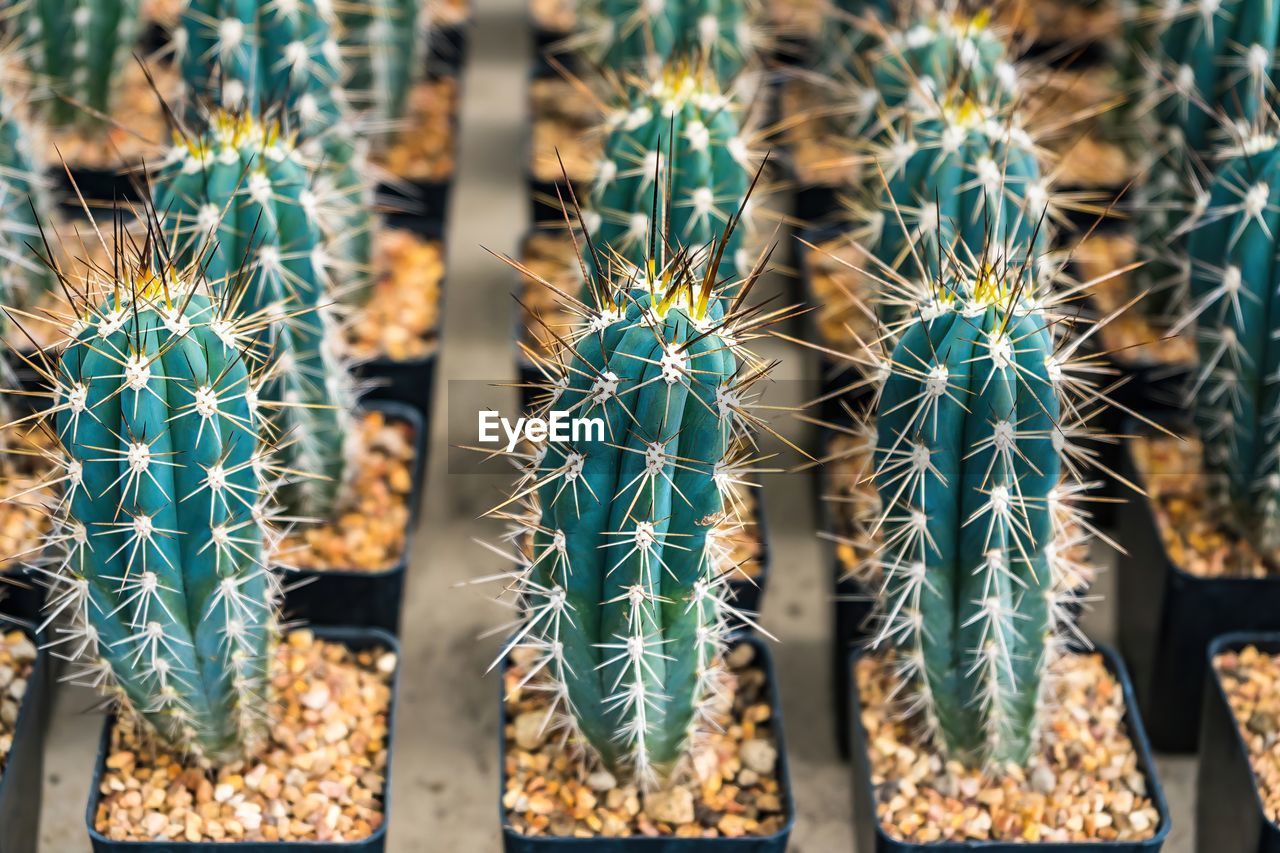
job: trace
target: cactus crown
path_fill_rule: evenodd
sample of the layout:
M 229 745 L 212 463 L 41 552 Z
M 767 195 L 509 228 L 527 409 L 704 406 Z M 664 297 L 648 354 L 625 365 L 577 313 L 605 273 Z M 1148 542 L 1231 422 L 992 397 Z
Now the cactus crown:
M 973 764 L 1025 763 L 1035 744 L 1047 667 L 1055 652 L 1055 630 L 1070 617 L 1059 604 L 1085 519 L 1067 500 L 1087 487 L 1079 478 L 1078 454 L 1067 441 L 1086 432 L 1080 408 L 1082 384 L 1069 359 L 1076 344 L 1068 342 L 1051 305 L 1027 289 L 1025 269 L 1001 261 L 972 264 L 954 259 L 936 280 L 930 302 L 920 304 L 887 345 L 892 349 L 877 365 L 884 382 L 866 428 L 876 444 L 874 481 L 881 498 L 879 567 L 884 575 L 877 605 L 881 620 L 876 642 L 896 646 L 901 694 L 949 757 Z
M 335 4 L 341 26 L 340 42 L 344 63 L 351 72 L 346 87 L 357 109 L 370 112 L 375 120 L 384 123 L 398 121 L 404 117 L 410 90 L 425 70 L 429 20 L 425 5 L 417 0 L 354 0 L 354 2 Z
M 741 521 L 743 508 L 734 500 L 733 483 L 741 483 L 754 419 L 746 414 L 751 384 L 768 371 L 744 346 L 756 321 L 719 296 L 715 268 L 696 276 L 687 250 L 678 253 L 642 285 L 625 276 L 613 279 L 608 301 L 576 306 L 586 318 L 556 360 L 565 365 L 547 409 L 600 420 L 600 431 L 564 442 L 549 440 L 537 447 L 512 500 L 526 503 L 527 513 L 496 513 L 516 522 L 515 541 L 523 543 L 521 561 L 508 586 L 524 610 L 522 624 L 502 658 L 516 646 L 537 651 L 535 670 L 549 676 L 557 701 L 557 723 L 615 773 L 623 773 L 647 786 L 666 781 L 679 767 L 724 674 L 721 660 L 729 616 L 743 617 L 726 598 L 728 559 L 723 530 Z M 724 241 L 706 253 L 721 255 Z
M 1259 123 L 1254 130 L 1220 152 L 1205 210 L 1189 237 L 1191 317 L 1195 322 L 1200 371 L 1188 395 L 1204 445 L 1207 469 L 1226 508 L 1222 517 L 1236 522 L 1268 554 L 1280 547 L 1280 453 L 1274 424 L 1280 411 L 1280 346 L 1273 333 L 1280 319 L 1280 268 L 1275 257 L 1275 236 L 1280 225 L 1280 150 L 1275 119 Z
M 587 231 L 597 243 L 637 269 L 646 269 L 650 254 L 660 250 L 672 255 L 685 247 L 696 249 L 713 247 L 732 219 L 743 214 L 752 178 L 752 159 L 732 101 L 720 91 L 709 74 L 678 63 L 643 88 L 633 87 L 626 107 L 612 116 L 586 219 Z M 727 259 L 740 276 L 750 270 L 742 248 L 741 229 L 734 228 L 725 249 Z M 674 243 L 663 247 L 653 246 L 655 233 L 665 233 Z
M 578 34 L 567 40 L 567 46 L 584 50 L 593 62 L 618 72 L 656 75 L 672 60 L 697 56 L 706 62 L 718 79 L 728 83 L 754 62 L 757 37 L 752 22 L 757 13 L 754 0 L 673 0 L 658 4 L 641 0 L 590 0 L 580 6 L 582 23 Z
M 1005 257 L 1007 269 L 1022 270 L 1033 285 L 1041 272 L 1023 259 L 1043 259 L 1051 237 L 1045 219 L 1051 212 L 1049 182 L 1041 172 L 1037 150 L 1029 134 L 1018 124 L 1016 113 L 966 98 L 946 102 L 925 113 L 910 114 L 886 131 L 886 140 L 875 155 L 883 180 L 874 201 L 854 210 L 879 267 L 895 282 L 891 298 L 881 301 L 882 319 L 891 323 L 910 314 L 913 305 L 930 299 L 936 282 L 953 255 L 970 264 L 990 263 L 995 255 Z
M 39 99 L 37 105 L 43 118 L 54 126 L 95 123 L 110 112 L 117 82 L 135 47 L 139 30 L 140 0 L 23 0 L 12 6 L 14 30 L 19 51 L 39 90 L 47 89 L 51 97 Z
M 211 115 L 203 135 L 177 141 L 153 182 L 154 208 L 162 212 L 167 244 L 179 262 L 204 269 L 211 289 L 225 298 L 229 311 L 255 324 L 251 344 L 259 358 L 273 365 L 254 392 L 271 412 L 268 421 L 287 477 L 280 500 L 296 515 L 328 519 L 347 480 L 347 443 L 351 434 L 352 378 L 336 347 L 340 334 L 333 313 L 334 293 L 313 184 L 314 174 L 292 139 L 276 121 L 220 111 Z
M 266 560 L 275 542 L 265 475 L 268 453 L 260 442 L 252 391 L 257 364 L 240 348 L 249 331 L 215 298 L 207 296 L 194 268 L 178 268 L 159 261 L 159 246 L 149 239 L 143 246 L 117 249 L 108 273 L 93 267 L 85 281 L 61 280 L 75 300 L 65 348 L 46 376 L 53 405 L 39 415 L 41 426 L 57 439 L 49 485 L 62 484 L 48 509 L 53 521 L 48 553 L 61 556 L 43 570 L 52 578 L 48 621 L 68 625 L 54 644 L 82 666 L 78 674 L 93 687 L 105 687 L 129 714 L 170 746 L 208 763 L 239 759 L 263 732 L 267 665 L 275 630 L 276 586 Z

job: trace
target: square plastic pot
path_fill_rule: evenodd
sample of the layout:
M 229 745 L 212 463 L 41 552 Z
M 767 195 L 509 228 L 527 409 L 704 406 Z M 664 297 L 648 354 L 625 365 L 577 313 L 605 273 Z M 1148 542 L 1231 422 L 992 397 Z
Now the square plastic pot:
M 0 619 L 6 616 L 38 624 L 43 606 L 45 589 L 37 580 L 34 574 L 26 569 L 19 568 L 0 573 Z M 5 853 L 1 847 L 0 853 Z
M 352 570 L 286 570 L 282 579 L 286 587 L 284 613 L 286 619 L 297 619 L 311 626 L 353 626 L 377 628 L 398 636 L 407 567 L 411 552 L 414 523 L 423 494 L 423 483 L 417 464 L 410 467 L 414 473 L 410 495 L 409 516 L 405 532 L 405 546 L 399 559 L 393 567 L 375 572 Z M 364 404 L 364 410 L 383 412 L 389 421 L 407 423 L 414 431 L 414 451 L 419 457 L 424 452 L 425 434 L 422 419 L 416 410 L 402 403 L 387 401 L 372 401 Z
M 14 729 L 12 745 L 0 775 L 0 853 L 37 853 L 39 828 L 43 781 L 44 739 L 51 708 L 51 680 L 48 676 L 48 652 L 40 650 L 30 673 Z M 35 645 L 41 644 L 33 624 L 6 616 L 0 616 L 0 632 L 20 628 Z
M 776 773 L 784 799 L 786 822 L 780 831 L 771 836 L 709 839 L 641 836 L 625 838 L 590 838 L 523 835 L 508 825 L 502 799 L 505 790 L 505 732 L 508 721 L 503 693 L 503 681 L 499 681 L 499 761 L 498 807 L 503 837 L 503 853 L 784 853 L 795 822 L 796 813 L 784 736 L 784 726 L 777 679 L 771 654 L 765 641 L 749 634 L 740 634 L 730 642 L 730 648 L 746 643 L 756 651 L 755 660 L 766 673 L 772 728 L 778 754 Z
M 1267 818 L 1255 776 L 1250 765 L 1248 749 L 1240 733 L 1226 694 L 1212 662 L 1215 656 L 1226 651 L 1236 651 L 1251 645 L 1268 654 L 1280 653 L 1280 632 L 1264 633 L 1233 633 L 1218 637 L 1210 644 L 1206 658 L 1206 683 L 1200 735 L 1201 752 L 1196 783 L 1196 853 L 1280 853 L 1280 827 Z
M 1040 843 L 995 841 L 916 843 L 897 840 L 888 836 L 880 825 L 875 808 L 875 790 L 872 784 L 866 732 L 862 725 L 860 712 L 851 714 L 851 737 L 853 764 L 854 812 L 856 848 L 858 853 L 960 853 L 965 850 L 980 853 L 1033 853 L 1037 851 L 1056 853 L 1142 853 L 1161 849 L 1171 829 L 1171 820 L 1165 796 L 1156 773 L 1150 745 L 1146 736 L 1129 677 L 1120 658 L 1108 647 L 1098 646 L 1092 649 L 1102 655 L 1108 668 L 1120 683 L 1125 701 L 1125 723 L 1138 757 L 1138 767 L 1146 780 L 1149 796 L 1159 816 L 1157 831 L 1152 838 L 1141 841 L 1097 841 L 1073 843 L 1053 842 Z M 851 676 L 853 708 L 860 709 L 862 704 L 852 672 L 863 652 L 855 649 L 846 660 Z
M 1280 631 L 1280 578 L 1209 578 L 1193 576 L 1172 561 L 1162 540 L 1150 502 L 1143 496 L 1134 496 L 1119 508 L 1117 534 L 1127 554 L 1121 555 L 1118 567 L 1118 633 L 1120 649 L 1133 673 L 1138 701 L 1147 721 L 1151 741 L 1159 752 L 1195 752 L 1199 734 L 1208 649 L 1214 637 L 1234 631 Z M 1124 475 L 1140 487 L 1144 484 L 1132 457 L 1131 448 L 1125 447 Z
M 382 826 L 366 840 L 346 842 L 235 842 L 112 841 L 95 830 L 96 813 L 101 798 L 100 787 L 111 745 L 111 733 L 115 723 L 115 715 L 106 715 L 94 770 L 86 814 L 86 824 L 93 853 L 296 853 L 382 853 L 386 846 L 386 835 L 391 816 L 392 769 L 394 757 L 394 733 L 402 660 L 398 641 L 385 631 L 364 627 L 329 627 L 315 629 L 314 634 L 320 639 L 341 644 L 355 651 L 376 646 L 385 648 L 397 654 L 397 670 L 392 680 L 388 714 L 388 754 L 382 799 L 384 819 Z M 0 848 L 4 853 L 8 853 L 8 848 Z

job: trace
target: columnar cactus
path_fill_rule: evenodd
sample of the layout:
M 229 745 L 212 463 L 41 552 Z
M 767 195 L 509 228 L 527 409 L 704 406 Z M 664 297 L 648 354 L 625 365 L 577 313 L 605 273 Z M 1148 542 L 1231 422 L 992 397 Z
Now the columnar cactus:
M 990 261 L 992 253 L 1015 260 L 1042 257 L 1049 243 L 1047 213 L 1050 197 L 1048 182 L 1041 172 L 1035 146 L 1012 112 L 991 109 L 971 99 L 947 102 L 929 114 L 911 114 L 912 121 L 895 122 L 877 159 L 884 178 L 874 204 L 864 214 L 877 258 L 885 271 L 893 274 L 901 309 L 928 298 L 951 254 L 967 262 Z M 885 301 L 886 321 L 902 315 L 891 300 Z M 1031 263 L 1024 265 L 1028 280 L 1033 285 L 1038 271 Z
M 381 122 L 394 122 L 404 118 L 409 92 L 425 69 L 429 17 L 424 3 L 419 0 L 352 0 L 336 6 L 341 25 L 340 43 L 344 62 L 351 71 L 346 87 L 355 105 Z
M 539 652 L 538 670 L 551 676 L 565 727 L 612 771 L 650 786 L 667 780 L 680 762 L 721 676 L 726 620 L 735 612 L 727 600 L 719 537 L 714 532 L 730 512 L 749 421 L 743 415 L 748 385 L 766 371 L 742 347 L 738 318 L 725 315 L 714 268 L 697 277 L 681 252 L 646 287 L 633 289 L 626 274 L 600 282 L 596 292 L 608 292 L 564 352 L 565 373 L 549 409 L 600 421 L 600 431 L 565 441 L 550 439 L 537 451 L 516 494 L 535 504 L 519 525 L 533 537 L 512 585 L 526 614 L 514 644 Z
M 167 744 L 207 763 L 239 759 L 265 728 L 266 673 L 275 630 L 275 590 L 266 559 L 273 544 L 261 473 L 265 466 L 251 395 L 253 364 L 239 347 L 240 329 L 219 303 L 197 293 L 197 283 L 183 271 L 148 268 L 144 260 L 119 256 L 106 303 L 90 308 L 74 328 L 54 374 L 54 404 L 46 418 L 60 441 L 59 460 L 67 494 L 53 509 L 57 517 L 53 541 L 68 548 L 49 603 L 52 612 L 73 618 L 74 630 L 61 644 L 74 653 L 91 685 L 105 686 Z
M 742 210 L 751 184 L 751 157 L 731 100 L 718 89 L 708 75 L 684 69 L 669 69 L 643 90 L 634 90 L 627 108 L 613 115 L 592 195 L 588 225 L 593 239 L 637 268 L 644 269 L 652 251 L 651 236 L 663 228 L 673 253 L 681 247 L 700 249 L 714 245 L 730 220 Z M 751 269 L 742 252 L 741 228 L 733 230 L 725 256 L 741 275 Z
M 135 48 L 139 30 L 140 0 L 19 0 L 14 6 L 14 31 L 21 55 L 39 87 L 47 87 L 52 96 L 38 101 L 42 116 L 52 125 L 62 127 L 74 124 L 91 124 L 110 114 L 114 95 L 123 70 Z
M 11 307 L 25 310 L 31 308 L 54 287 L 54 275 L 41 258 L 43 251 L 41 226 L 52 222 L 51 189 L 39 166 L 29 129 L 22 120 L 19 104 L 0 87 L 0 298 Z
M 1280 345 L 1274 333 L 1280 313 L 1280 266 L 1276 261 L 1275 236 L 1280 225 L 1280 151 L 1274 131 L 1252 134 L 1239 143 L 1217 165 L 1205 215 L 1190 236 L 1192 314 L 1195 320 L 1200 372 L 1189 397 L 1204 445 L 1206 466 L 1225 507 L 1223 515 L 1251 533 L 1254 543 L 1269 553 L 1280 547 L 1280 449 L 1277 445 L 1275 424 L 1280 407 Z
M 259 356 L 273 365 L 258 392 L 264 405 L 273 410 L 269 423 L 276 429 L 282 468 L 295 474 L 281 498 L 290 511 L 309 517 L 329 518 L 346 479 L 352 379 L 335 349 L 334 299 L 308 165 L 276 123 L 219 111 L 210 118 L 205 134 L 176 144 L 154 180 L 154 207 L 163 217 L 167 243 L 180 261 L 204 268 L 211 287 L 226 298 L 236 315 L 255 322 L 253 341 Z
M 289 129 L 297 131 L 317 169 L 316 202 L 328 243 L 328 251 L 359 303 L 372 282 L 373 187 L 366 161 L 368 148 L 357 135 L 345 91 L 334 17 L 328 3 L 306 0 L 284 3 L 242 2 L 238 0 L 188 0 L 177 51 L 182 58 L 183 77 L 194 105 L 220 104 L 234 111 L 260 115 L 276 110 Z
M 582 48 L 592 61 L 620 73 L 657 74 L 674 59 L 701 57 L 720 81 L 726 85 L 755 61 L 758 35 L 752 23 L 757 11 L 754 0 L 673 0 L 659 4 L 637 0 L 590 0 L 580 6 L 580 32 L 569 40 L 572 45 Z
M 881 562 L 885 578 L 879 604 L 883 623 L 877 641 L 896 645 L 904 692 L 914 710 L 920 710 L 948 756 L 971 764 L 1025 762 L 1035 742 L 1042 683 L 1051 651 L 1057 613 L 1054 598 L 1062 542 L 1054 520 L 1063 491 L 1065 422 L 1063 366 L 1051 323 L 1005 266 L 954 264 L 947 270 L 929 304 L 921 305 L 900 335 L 884 365 L 885 380 L 873 420 L 877 438 L 875 483 L 883 502 Z

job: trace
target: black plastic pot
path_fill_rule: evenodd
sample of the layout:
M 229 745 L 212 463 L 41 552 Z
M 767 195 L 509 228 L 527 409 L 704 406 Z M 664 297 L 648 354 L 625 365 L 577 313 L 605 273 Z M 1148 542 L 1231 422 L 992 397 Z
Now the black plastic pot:
M 1169 834 L 1172 823 L 1164 793 L 1157 776 L 1151 750 L 1134 697 L 1131 683 L 1123 663 L 1114 651 L 1104 646 L 1092 649 L 1102 655 L 1108 668 L 1120 683 L 1125 701 L 1127 730 L 1138 756 L 1138 767 L 1146 779 L 1149 796 L 1159 815 L 1159 823 L 1155 835 L 1148 840 L 1123 842 L 1097 841 L 1073 843 L 1043 843 L 983 841 L 924 843 L 905 842 L 891 838 L 882 829 L 875 810 L 875 793 L 871 778 L 866 732 L 862 725 L 860 713 L 851 714 L 851 738 L 853 757 L 854 817 L 857 853 L 959 853 L 963 851 L 980 851 L 984 853 L 1030 853 L 1041 850 L 1057 853 L 1136 853 L 1160 850 Z M 857 690 L 856 679 L 852 679 L 853 708 L 862 708 Z M 851 673 L 862 653 L 855 650 L 846 661 Z
M 783 829 L 774 835 L 765 837 L 715 838 L 711 839 L 639 836 L 624 838 L 596 838 L 528 836 L 519 833 L 507 823 L 502 798 L 505 788 L 505 732 L 508 721 L 503 695 L 504 685 L 499 680 L 499 786 L 498 795 L 499 817 L 502 827 L 504 853 L 552 853 L 556 851 L 580 851 L 584 853 L 784 853 L 796 818 L 796 810 L 790 778 L 779 689 L 772 657 L 765 642 L 748 634 L 741 634 L 730 642 L 731 647 L 746 643 L 756 651 L 756 661 L 764 670 L 768 684 L 772 731 L 778 753 L 776 772 L 785 803 L 787 819 Z
M 1268 654 L 1280 653 L 1280 633 L 1232 633 L 1217 638 L 1210 644 L 1206 658 L 1206 681 L 1200 740 L 1202 746 L 1197 776 L 1196 853 L 1280 853 L 1280 827 L 1267 818 L 1250 761 L 1247 747 L 1239 732 L 1235 716 L 1212 663 L 1214 656 L 1226 651 L 1235 651 L 1251 645 Z
M 388 716 L 388 754 L 382 798 L 384 819 L 382 826 L 368 839 L 350 842 L 245 842 L 229 843 L 207 842 L 176 842 L 112 841 L 95 830 L 95 818 L 100 799 L 100 787 L 111 745 L 111 733 L 116 720 L 113 714 L 105 718 L 91 786 L 86 815 L 88 833 L 94 853 L 231 853 L 337 853 L 381 853 L 385 850 L 387 829 L 390 822 L 395 720 L 401 672 L 398 668 L 392 680 Z M 399 654 L 399 642 L 387 632 L 367 627 L 330 627 L 317 629 L 313 632 L 319 639 L 340 643 L 355 650 L 378 646 Z
M 44 587 L 39 584 L 31 572 L 22 568 L 19 568 L 0 573 L 0 617 L 6 616 L 38 624 L 44 600 Z M 4 848 L 0 846 L 0 853 L 4 853 Z
M 1161 538 L 1153 510 L 1146 499 L 1138 495 L 1120 507 L 1118 528 L 1119 542 L 1127 551 L 1118 564 L 1118 633 L 1120 649 L 1133 673 L 1139 705 L 1148 723 L 1151 740 L 1158 751 L 1193 752 L 1197 748 L 1208 646 L 1215 637 L 1233 631 L 1280 631 L 1280 578 L 1206 578 L 1193 576 L 1172 562 Z M 1144 485 L 1130 454 L 1126 450 L 1124 471 L 1136 484 Z
M 416 464 L 411 469 L 414 473 L 410 497 L 409 518 L 405 532 L 405 546 L 398 562 L 391 568 L 375 572 L 352 570 L 286 570 L 282 576 L 285 587 L 284 617 L 290 620 L 296 619 L 313 626 L 354 626 L 376 628 L 398 636 L 406 574 L 411 553 L 414 523 L 423 494 L 423 482 Z M 411 407 L 392 401 L 372 401 L 364 405 L 366 409 L 385 413 L 389 420 L 408 423 L 414 431 L 415 453 L 421 456 L 425 451 L 426 436 L 421 416 Z
M 0 776 L 0 852 L 5 853 L 37 853 L 40 813 L 43 781 L 44 737 L 51 708 L 51 681 L 48 675 L 48 652 L 40 651 L 37 655 L 14 729 L 12 746 Z M 0 615 L 0 630 L 7 631 L 20 627 L 35 644 L 39 642 L 32 624 Z

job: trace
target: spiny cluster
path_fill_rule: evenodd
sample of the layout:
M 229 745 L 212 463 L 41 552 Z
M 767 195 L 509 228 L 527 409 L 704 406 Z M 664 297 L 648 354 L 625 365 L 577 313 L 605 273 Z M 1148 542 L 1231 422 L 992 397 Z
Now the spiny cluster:
M 650 240 L 654 233 L 666 233 L 678 247 L 712 247 L 730 221 L 744 213 L 753 171 L 757 166 L 738 118 L 738 108 L 706 72 L 682 64 L 668 68 L 649 84 L 632 86 L 628 103 L 612 115 L 585 222 L 587 234 L 638 268 L 644 268 L 653 251 Z M 747 274 L 751 266 L 742 247 L 743 229 L 735 229 L 725 254 L 738 276 Z
M 345 86 L 355 106 L 373 121 L 386 126 L 404 119 L 410 90 L 425 70 L 426 56 L 430 21 L 425 4 L 416 0 L 351 0 L 334 4 L 340 23 L 340 44 L 343 62 L 351 72 Z
M 730 618 L 750 620 L 729 601 L 726 531 L 745 522 L 735 490 L 744 486 L 756 452 L 751 437 L 762 421 L 750 410 L 757 394 L 752 388 L 769 370 L 747 347 L 759 328 L 774 317 L 742 307 L 742 297 L 763 268 L 763 261 L 737 289 L 735 299 L 721 299 L 714 260 L 703 275 L 694 274 L 689 250 L 675 250 L 669 263 L 658 257 L 652 277 L 637 278 L 635 268 L 595 256 L 597 298 L 585 303 L 566 296 L 581 321 L 549 361 L 555 368 L 543 414 L 599 419 L 600 433 L 538 443 L 524 458 L 516 491 L 493 514 L 512 522 L 517 570 L 501 577 L 520 614 L 500 661 L 517 647 L 537 654 L 526 683 L 554 693 L 553 724 L 611 769 L 649 786 L 666 780 L 681 767 L 691 739 L 704 728 L 724 674 L 721 659 Z M 723 257 L 726 239 L 703 249 L 715 259 Z
M 30 129 L 26 127 L 20 112 L 21 104 L 0 85 L 0 298 L 8 305 L 21 309 L 31 309 L 54 285 L 54 277 L 30 247 L 41 245 L 41 224 L 51 222 L 52 207 L 48 182 L 42 173 L 41 163 L 32 144 Z
M 203 762 L 233 761 L 264 732 L 267 665 L 275 630 L 276 583 L 266 560 L 276 545 L 269 483 L 274 477 L 269 451 L 260 441 L 254 390 L 258 365 L 244 350 L 255 329 L 228 313 L 222 301 L 206 295 L 196 269 L 169 265 L 153 243 L 116 250 L 112 270 L 92 269 L 83 281 L 59 277 L 73 300 L 60 358 L 44 370 L 52 405 L 20 423 L 54 436 L 48 481 L 32 491 L 31 499 L 45 500 L 53 524 L 41 569 L 50 581 L 47 626 L 54 632 L 53 648 L 79 665 L 78 679 L 105 690 L 164 741 Z

